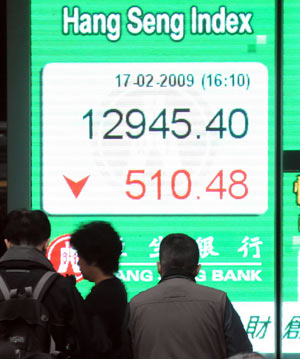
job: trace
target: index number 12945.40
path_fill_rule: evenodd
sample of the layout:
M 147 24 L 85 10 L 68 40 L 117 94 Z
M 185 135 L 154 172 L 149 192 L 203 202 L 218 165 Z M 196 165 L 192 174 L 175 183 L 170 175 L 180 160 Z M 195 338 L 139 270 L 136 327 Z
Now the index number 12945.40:
M 192 134 L 192 121 L 188 118 L 190 114 L 190 108 L 174 108 L 173 110 L 161 109 L 156 116 L 147 116 L 143 110 L 136 108 L 125 111 L 115 108 L 106 110 L 103 114 L 102 120 L 106 119 L 113 122 L 109 129 L 103 135 L 103 139 L 122 139 L 124 135 L 132 139 L 137 139 L 142 137 L 147 132 L 160 132 L 163 140 L 167 138 L 168 131 L 175 137 L 179 139 L 184 139 Z M 224 132 L 228 131 L 229 135 L 237 140 L 243 138 L 248 134 L 249 121 L 247 111 L 241 108 L 234 108 L 228 111 L 229 113 L 225 115 L 222 107 L 216 113 L 207 123 L 205 127 L 205 131 L 210 132 L 217 132 L 219 140 L 224 137 Z M 95 119 L 94 120 L 93 109 L 91 109 L 83 116 L 83 120 L 88 119 L 88 133 L 89 139 L 94 139 L 94 134 L 93 128 Z M 126 123 L 125 132 L 121 128 L 124 118 Z M 200 138 L 200 133 L 194 135 Z M 199 121 L 199 119 L 194 119 L 194 121 Z

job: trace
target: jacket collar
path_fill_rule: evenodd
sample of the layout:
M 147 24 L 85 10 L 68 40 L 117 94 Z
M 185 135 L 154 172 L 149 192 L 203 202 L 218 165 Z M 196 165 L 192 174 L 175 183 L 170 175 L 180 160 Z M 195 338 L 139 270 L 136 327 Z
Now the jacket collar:
M 192 275 L 180 269 L 169 270 L 166 274 L 165 273 L 159 283 L 163 282 L 163 281 L 176 278 L 180 278 L 190 280 L 195 282 L 195 276 Z
M 48 270 L 55 271 L 55 270 L 50 262 L 42 252 L 37 249 L 33 247 L 27 246 L 17 246 L 17 245 L 8 249 L 0 259 L 0 263 L 6 262 L 9 261 L 29 261 L 38 263 L 47 268 Z

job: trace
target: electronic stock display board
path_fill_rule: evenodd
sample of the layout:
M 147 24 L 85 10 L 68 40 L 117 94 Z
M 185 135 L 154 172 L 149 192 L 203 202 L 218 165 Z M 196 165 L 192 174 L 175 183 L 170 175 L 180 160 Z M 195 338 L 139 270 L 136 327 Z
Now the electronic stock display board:
M 283 321 L 282 325 L 283 343 L 283 352 L 287 352 L 300 353 L 300 237 L 300 156 L 300 144 L 299 140 L 300 130 L 299 112 L 300 80 L 299 72 L 300 54 L 300 49 L 299 45 L 300 37 L 300 26 L 299 22 L 300 16 L 300 3 L 296 0 L 284 2 L 283 22 L 284 26 L 283 37 L 283 139 L 283 229 Z
M 95 220 L 110 221 L 122 237 L 123 249 L 118 277 L 124 282 L 130 297 L 158 283 L 159 278 L 156 268 L 160 240 L 169 233 L 183 232 L 195 238 L 199 246 L 202 268 L 196 282 L 226 291 L 239 313 L 256 351 L 274 353 L 274 293 L 275 133 L 274 97 L 275 87 L 275 1 L 222 1 L 134 1 L 55 0 L 49 1 L 31 0 L 31 38 L 32 208 L 46 210 L 52 225 L 52 237 L 48 255 L 60 273 L 76 273 L 78 288 L 85 297 L 92 285 L 82 278 L 75 253 L 68 243 L 69 235 L 80 224 Z M 294 301 L 298 294 L 298 286 L 294 285 L 289 291 L 287 300 Z M 297 353 L 293 346 L 287 345 L 286 352 Z

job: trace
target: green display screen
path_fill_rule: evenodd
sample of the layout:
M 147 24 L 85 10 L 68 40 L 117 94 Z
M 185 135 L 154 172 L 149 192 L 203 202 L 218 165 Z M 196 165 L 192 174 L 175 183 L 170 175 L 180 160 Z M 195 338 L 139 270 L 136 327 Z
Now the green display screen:
M 32 208 L 45 210 L 49 215 L 52 227 L 51 245 L 48 254 L 59 272 L 76 274 L 78 288 L 84 296 L 88 294 L 92 284 L 83 279 L 77 264 L 77 255 L 68 243 L 69 236 L 80 224 L 95 220 L 110 221 L 121 236 L 124 245 L 118 276 L 125 284 L 129 297 L 157 284 L 159 279 L 156 267 L 160 240 L 169 233 L 183 232 L 193 237 L 199 245 L 202 268 L 197 278 L 197 283 L 225 290 L 240 315 L 255 350 L 264 353 L 274 353 L 274 333 L 275 141 L 275 1 L 158 1 L 101 1 L 85 0 L 71 1 L 55 0 L 49 1 L 31 0 L 31 11 Z M 293 284 L 285 294 L 285 300 L 294 303 L 298 297 L 298 287 Z M 288 344 L 285 352 L 296 353 L 295 346 Z M 283 321 L 289 322 L 290 313 Z
M 300 129 L 299 112 L 300 80 L 299 71 L 300 51 L 299 42 L 300 38 L 299 33 L 300 29 L 299 18 L 300 5 L 297 0 L 284 2 L 284 11 L 283 22 L 284 26 L 283 39 L 283 140 L 283 150 L 288 162 L 284 164 L 283 183 L 283 302 L 283 321 L 282 325 L 283 339 L 283 352 L 290 352 L 293 347 L 294 353 L 300 353 L 300 259 L 300 224 L 299 220 L 300 210 L 300 187 L 298 187 L 300 182 L 300 167 L 299 156 L 300 146 L 299 139 Z

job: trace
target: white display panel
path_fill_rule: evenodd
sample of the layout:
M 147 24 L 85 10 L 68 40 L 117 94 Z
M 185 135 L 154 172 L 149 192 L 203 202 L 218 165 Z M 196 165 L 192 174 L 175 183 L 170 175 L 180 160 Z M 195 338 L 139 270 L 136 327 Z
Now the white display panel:
M 43 151 L 42 180 L 42 207 L 51 214 L 263 214 L 268 208 L 268 69 L 260 63 L 52 63 L 46 65 L 42 74 L 42 132 Z

